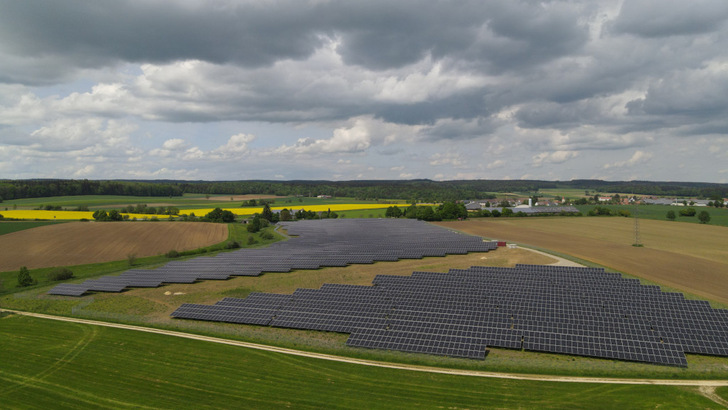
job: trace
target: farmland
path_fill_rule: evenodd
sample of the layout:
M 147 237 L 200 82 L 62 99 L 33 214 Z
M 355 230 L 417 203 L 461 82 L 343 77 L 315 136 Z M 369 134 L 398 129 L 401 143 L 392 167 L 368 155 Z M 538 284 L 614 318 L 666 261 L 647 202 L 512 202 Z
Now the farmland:
M 197 407 L 201 404 L 212 407 L 280 407 L 287 406 L 321 408 L 400 408 L 403 402 L 409 406 L 474 408 L 489 407 L 591 407 L 596 400 L 610 407 L 719 408 L 717 404 L 699 393 L 698 388 L 642 385 L 621 385 L 508 380 L 426 373 L 340 363 L 154 334 L 11 315 L 0 318 L 0 350 L 6 353 L 0 375 L 4 383 L 0 391 L 0 399 L 6 407 L 42 406 L 95 407 L 151 407 L 178 408 Z
M 431 403 L 467 407 L 497 406 L 506 407 L 584 407 L 595 396 L 582 394 L 586 388 L 616 408 L 627 403 L 652 407 L 669 402 L 707 407 L 715 406 L 695 389 L 653 386 L 612 388 L 604 385 L 489 380 L 450 376 L 453 380 L 383 371 L 319 362 L 227 347 L 212 347 L 192 341 L 172 341 L 156 335 L 138 336 L 114 329 L 92 329 L 84 325 L 55 325 L 39 319 L 4 317 L 0 330 L 29 338 L 48 329 L 68 336 L 69 340 L 37 354 L 28 370 L 13 362 L 11 370 L 0 370 L 0 377 L 11 382 L 11 387 L 0 391 L 0 398 L 14 404 L 41 390 L 56 400 L 81 400 L 88 405 L 139 405 L 140 397 L 157 395 L 143 405 L 176 407 L 175 402 L 195 403 L 206 394 L 216 396 L 211 406 L 248 403 L 252 406 L 277 406 L 289 401 L 298 405 L 329 406 L 333 396 L 313 393 L 289 397 L 273 382 L 286 383 L 294 389 L 321 391 L 322 386 L 338 388 L 366 398 L 382 407 L 392 406 L 392 394 L 420 404 L 431 387 L 422 380 L 432 381 L 439 386 L 449 386 L 462 397 L 454 399 L 443 389 L 435 387 Z M 345 347 L 345 334 L 178 320 L 168 317 L 181 303 L 212 303 L 226 296 L 244 297 L 253 292 L 291 293 L 298 288 L 319 288 L 324 282 L 369 285 L 376 274 L 409 274 L 415 270 L 439 271 L 476 265 L 511 266 L 516 263 L 549 264 L 553 259 L 520 249 L 500 249 L 492 253 L 410 260 L 285 273 L 267 273 L 259 277 L 240 277 L 225 281 L 205 281 L 194 284 L 175 284 L 153 289 L 135 289 L 118 294 L 94 294 L 78 298 L 45 296 L 46 286 L 0 297 L 2 307 L 146 325 L 272 345 L 385 361 L 477 370 L 547 374 L 672 378 L 725 378 L 728 359 L 689 355 L 689 369 L 677 369 L 645 364 L 492 348 L 485 362 Z M 717 244 L 726 242 L 725 227 L 642 220 L 642 248 L 633 248 L 633 220 L 628 218 L 553 218 L 492 219 L 443 223 L 451 228 L 488 237 L 518 242 L 553 250 L 722 302 L 728 251 Z M 94 364 L 99 369 L 114 369 L 114 375 L 125 382 L 109 398 L 100 394 L 114 381 L 102 379 L 87 380 Z M 179 223 L 74 223 L 59 225 L 200 225 Z M 69 389 L 58 378 L 60 373 L 69 374 L 77 384 L 88 385 L 87 390 Z M 222 373 L 247 382 L 229 393 Z M 375 215 L 380 211 L 368 209 L 339 211 L 347 217 Z M 141 352 L 140 367 L 111 364 L 133 362 L 127 355 L 134 350 Z M 13 344 L 17 356 L 34 352 L 34 344 Z M 363 403 L 351 398 L 338 400 L 334 405 L 360 408 Z M 690 275 L 668 274 L 671 269 L 690 269 Z M 27 330 L 23 333 L 5 325 L 12 321 Z M 388 393 L 378 393 L 383 382 L 394 388 Z M 56 371 L 58 358 L 63 359 L 64 371 Z M 114 351 L 107 360 L 97 352 Z M 135 389 L 147 393 L 137 397 L 129 392 Z M 267 396 L 277 396 L 281 401 L 269 402 Z M 139 386 L 144 380 L 155 380 L 148 386 Z M 80 355 L 73 346 L 86 346 Z M 645 268 L 663 266 L 666 271 Z M 224 363 L 242 363 L 235 368 Z M 323 204 L 327 208 L 335 209 L 335 204 Z M 406 376 L 408 383 L 396 382 Z
M 676 216 L 675 222 L 679 222 L 699 224 L 700 222 L 697 216 L 687 217 L 689 216 L 681 216 L 678 212 L 684 208 L 677 206 L 655 205 L 640 205 L 636 207 L 627 205 L 598 205 L 601 207 L 616 211 L 625 211 L 629 212 L 631 217 L 636 215 L 641 219 L 647 219 L 663 221 L 667 220 L 666 215 L 668 211 L 673 211 Z M 728 208 L 700 207 L 693 207 L 697 212 L 706 211 L 710 216 L 710 222 L 707 224 L 728 227 Z M 595 205 L 579 205 L 575 207 L 585 215 L 591 210 L 595 208 Z
M 472 234 L 530 245 L 570 255 L 584 260 L 722 303 L 728 304 L 728 251 L 724 245 L 728 239 L 728 229 L 717 226 L 675 223 L 666 221 L 642 220 L 640 226 L 641 241 L 645 247 L 634 247 L 634 221 L 629 218 L 537 218 L 481 219 L 462 222 L 445 222 L 437 224 Z
M 238 216 L 250 216 L 263 210 L 262 206 L 247 206 L 250 200 L 265 199 L 272 202 L 271 209 L 275 211 L 283 209 L 296 210 L 304 209 L 308 211 L 320 212 L 330 210 L 334 212 L 372 210 L 376 210 L 383 214 L 385 208 L 391 206 L 390 201 L 381 202 L 356 200 L 351 198 L 288 198 L 260 195 L 205 196 L 197 194 L 178 197 L 164 197 L 82 196 L 22 199 L 3 202 L 4 210 L 0 210 L 0 214 L 8 219 L 31 220 L 93 220 L 93 210 L 102 209 L 106 210 L 119 209 L 129 205 L 145 204 L 151 207 L 176 207 L 181 215 L 193 215 L 201 217 L 218 207 L 230 211 Z M 170 215 L 129 213 L 129 219 L 146 220 L 153 218 L 168 219 Z M 50 210 L 38 209 L 48 205 L 61 207 L 61 210 Z M 87 207 L 90 211 L 76 211 L 77 207 Z
M 72 222 L 70 223 L 49 225 L 7 234 L 0 236 L 0 249 L 4 249 L 0 256 L 0 271 L 16 270 L 21 266 L 26 266 L 30 269 L 51 266 L 66 266 L 126 259 L 131 254 L 141 257 L 162 254 L 172 249 L 180 251 L 194 249 L 221 242 L 227 238 L 228 232 L 227 225 L 208 223 L 166 223 L 162 222 L 94 223 Z

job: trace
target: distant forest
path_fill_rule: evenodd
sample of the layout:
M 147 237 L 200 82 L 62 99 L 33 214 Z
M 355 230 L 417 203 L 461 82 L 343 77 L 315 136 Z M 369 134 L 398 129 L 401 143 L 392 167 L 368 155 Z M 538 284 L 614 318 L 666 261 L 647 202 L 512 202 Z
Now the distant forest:
M 186 193 L 221 195 L 262 194 L 285 196 L 307 196 L 328 195 L 334 197 L 350 197 L 364 200 L 397 199 L 410 201 L 431 202 L 494 198 L 496 193 L 516 192 L 535 193 L 542 189 L 575 189 L 600 192 L 616 192 L 643 195 L 713 199 L 728 197 L 728 184 L 681 182 L 628 181 L 624 182 L 593 180 L 553 181 L 525 180 L 467 180 L 447 181 L 413 180 L 339 181 L 177 181 L 168 180 L 148 181 L 122 180 L 67 180 L 33 179 L 29 180 L 0 180 L 0 200 L 77 195 L 173 196 L 180 196 Z

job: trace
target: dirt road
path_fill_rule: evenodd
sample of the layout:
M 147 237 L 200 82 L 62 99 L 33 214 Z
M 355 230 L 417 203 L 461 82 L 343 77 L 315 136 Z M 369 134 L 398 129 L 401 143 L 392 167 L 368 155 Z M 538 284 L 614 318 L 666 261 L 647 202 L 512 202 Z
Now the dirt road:
M 98 326 L 103 326 L 164 335 L 223 344 L 299 356 L 361 365 L 404 370 L 454 375 L 505 379 L 539 381 L 582 383 L 602 383 L 613 384 L 683 386 L 702 387 L 704 392 L 708 393 L 713 392 L 715 387 L 728 386 L 728 380 L 690 380 L 615 378 L 581 377 L 529 374 L 504 373 L 444 368 L 384 362 L 325 354 L 226 339 L 194 334 L 147 327 L 51 315 L 17 311 L 0 308 L 0 311 L 50 320 L 56 320 Z

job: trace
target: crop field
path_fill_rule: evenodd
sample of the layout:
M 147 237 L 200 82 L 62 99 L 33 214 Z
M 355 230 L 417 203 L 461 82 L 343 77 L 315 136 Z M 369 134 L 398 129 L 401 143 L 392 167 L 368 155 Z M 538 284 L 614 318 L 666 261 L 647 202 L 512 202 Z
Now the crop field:
M 16 270 L 23 266 L 34 268 L 53 266 L 67 266 L 126 259 L 131 254 L 140 257 L 159 255 L 173 249 L 179 251 L 195 249 L 224 241 L 228 235 L 227 224 L 199 223 L 130 222 L 116 223 L 69 222 L 69 223 L 49 225 L 7 234 L 0 236 L 0 271 Z
M 676 214 L 676 218 L 674 222 L 683 222 L 699 224 L 700 222 L 697 216 L 688 217 L 679 215 L 679 211 L 685 208 L 678 206 L 654 205 L 639 205 L 638 207 L 626 205 L 599 205 L 599 206 L 618 211 L 623 210 L 629 211 L 632 217 L 636 212 L 640 219 L 650 219 L 654 220 L 667 221 L 666 215 L 668 211 L 672 211 Z M 708 212 L 711 218 L 708 224 L 728 227 L 728 208 L 700 207 L 693 207 L 697 213 L 704 211 Z M 575 207 L 586 215 L 590 210 L 594 209 L 595 205 L 579 205 Z
M 170 206 L 176 207 L 182 210 L 194 209 L 235 208 L 256 208 L 247 206 L 247 202 L 253 199 L 257 200 L 264 199 L 272 201 L 272 206 L 284 207 L 298 209 L 303 207 L 307 209 L 311 206 L 352 204 L 385 205 L 381 202 L 387 202 L 386 207 L 393 203 L 403 205 L 404 201 L 390 200 L 380 202 L 374 201 L 360 200 L 353 198 L 282 197 L 269 195 L 219 195 L 185 194 L 183 196 L 167 197 L 127 196 L 107 195 L 70 196 L 31 198 L 4 201 L 0 206 L 0 214 L 12 210 L 34 210 L 48 205 L 59 206 L 66 210 L 71 210 L 80 206 L 87 206 L 90 210 L 103 209 L 118 209 L 128 205 L 145 204 L 151 207 Z
M 677 223 L 666 221 L 640 220 L 640 236 L 643 247 L 634 247 L 634 220 L 630 218 L 611 217 L 603 218 L 566 218 L 551 217 L 543 218 L 480 219 L 467 221 L 437 223 L 440 225 L 489 238 L 511 241 L 551 250 L 572 256 L 728 305 L 728 246 L 728 229 L 719 226 Z
M 93 212 L 89 211 L 60 211 L 29 209 L 17 209 L 13 210 L 2 211 L 2 217 L 23 220 L 93 220 Z M 384 209 L 392 205 L 371 203 L 361 204 L 349 204 L 321 204 L 278 206 L 271 207 L 272 210 L 278 210 L 287 209 L 295 211 L 302 209 L 309 211 L 320 212 L 330 210 L 336 212 L 358 210 L 370 210 L 369 214 L 376 211 L 383 215 Z M 231 211 L 234 214 L 240 216 L 249 216 L 262 212 L 263 207 L 234 207 L 232 208 L 223 206 L 222 209 Z M 132 220 L 148 220 L 154 217 L 158 219 L 168 219 L 174 216 L 164 215 L 125 213 L 122 215 L 127 216 Z M 191 209 L 180 209 L 180 215 L 194 215 L 198 217 L 203 217 L 215 208 L 189 208 Z
M 383 210 L 392 205 L 388 204 L 377 204 L 373 203 L 355 204 L 350 203 L 340 204 L 323 204 L 297 205 L 294 203 L 287 206 L 271 206 L 271 210 L 279 210 L 286 209 L 296 211 L 303 209 L 307 211 L 320 212 L 330 210 L 334 212 L 358 210 L 380 210 L 383 215 Z M 256 213 L 262 213 L 263 207 L 244 207 L 240 208 L 222 208 L 228 210 L 237 215 L 252 215 Z M 203 209 L 187 209 L 180 212 L 188 214 L 194 213 L 198 217 L 206 214 L 213 210 L 212 208 L 205 208 Z
M 62 222 L 50 221 L 2 221 L 0 224 L 0 235 L 2 235 L 23 230 L 35 228 L 46 225 L 56 224 Z
M 0 402 L 7 408 L 36 407 L 111 407 L 198 408 L 202 405 L 214 408 L 231 407 L 378 408 L 425 407 L 466 408 L 512 408 L 593 407 L 595 403 L 610 408 L 721 408 L 701 394 L 697 388 L 639 385 L 621 385 L 524 381 L 437 374 L 356 365 L 295 356 L 155 334 L 9 315 L 0 318 L 0 351 L 4 352 L 3 365 L 0 369 Z

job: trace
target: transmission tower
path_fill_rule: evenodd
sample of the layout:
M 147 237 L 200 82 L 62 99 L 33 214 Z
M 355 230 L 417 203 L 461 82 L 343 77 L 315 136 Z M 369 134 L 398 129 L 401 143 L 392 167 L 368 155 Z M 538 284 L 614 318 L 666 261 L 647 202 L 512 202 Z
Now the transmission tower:
M 638 213 L 639 213 L 639 209 L 637 203 L 637 201 L 634 201 L 635 204 L 634 209 L 634 232 L 635 240 L 633 244 L 633 246 L 637 247 L 641 247 L 643 246 L 641 242 L 640 235 L 640 229 Z

